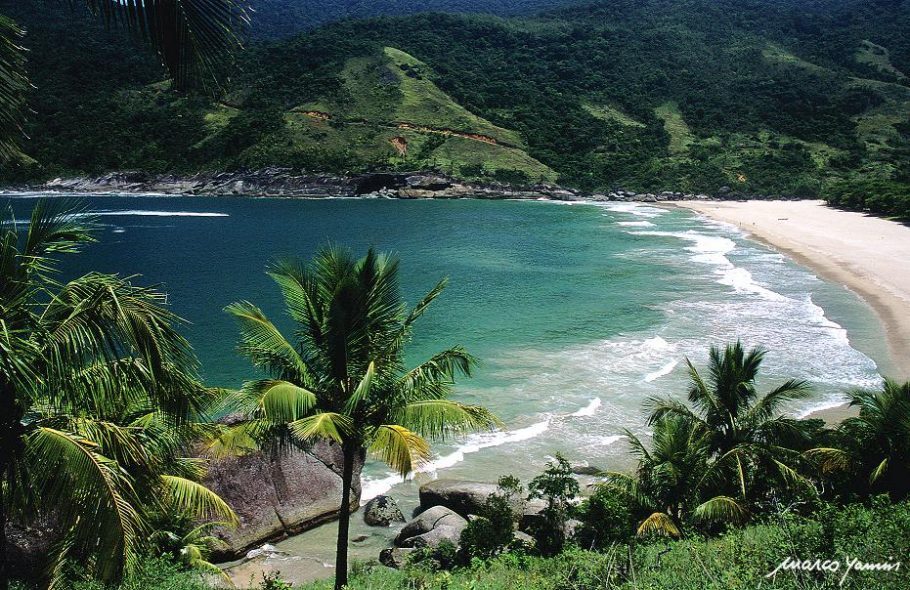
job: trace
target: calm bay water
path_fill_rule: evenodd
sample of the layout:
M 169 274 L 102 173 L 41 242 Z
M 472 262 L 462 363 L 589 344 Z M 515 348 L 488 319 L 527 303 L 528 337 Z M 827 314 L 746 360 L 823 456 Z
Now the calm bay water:
M 163 284 L 175 311 L 191 322 L 184 331 L 195 347 L 211 383 L 233 388 L 254 373 L 234 351 L 237 329 L 222 308 L 242 298 L 259 304 L 281 328 L 291 329 L 283 314 L 278 289 L 264 273 L 265 264 L 283 255 L 310 257 L 320 245 L 338 242 L 362 253 L 371 245 L 400 255 L 403 293 L 411 303 L 446 275 L 451 285 L 419 324 L 409 356 L 414 363 L 451 344 L 462 344 L 483 361 L 476 377 L 459 385 L 458 398 L 490 407 L 505 421 L 509 430 L 436 445 L 438 457 L 418 479 L 440 475 L 489 480 L 509 472 L 528 479 L 558 450 L 573 459 L 607 467 L 625 452 L 620 427 L 647 434 L 640 403 L 649 395 L 685 395 L 685 357 L 703 365 L 709 347 L 740 338 L 747 344 L 768 347 L 762 386 L 767 390 L 787 377 L 808 379 L 816 387 L 812 400 L 792 409 L 798 414 L 837 403 L 848 388 L 877 385 L 889 368 L 882 332 L 870 310 L 845 288 L 822 281 L 770 249 L 746 239 L 736 228 L 710 222 L 687 211 L 628 204 L 563 204 L 548 202 L 471 201 L 305 200 L 225 198 L 89 197 L 104 224 L 100 241 L 64 267 L 68 275 L 92 270 L 142 275 L 141 282 Z M 366 497 L 392 489 L 393 495 L 413 497 L 413 484 L 402 484 L 381 465 L 367 465 L 364 486 Z M 17 216 L 24 217 L 34 202 L 30 197 L 13 200 Z

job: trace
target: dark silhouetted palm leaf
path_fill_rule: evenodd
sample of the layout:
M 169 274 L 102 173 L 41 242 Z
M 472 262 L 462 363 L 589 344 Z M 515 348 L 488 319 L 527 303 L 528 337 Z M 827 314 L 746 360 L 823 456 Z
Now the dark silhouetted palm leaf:
M 195 84 L 214 79 L 218 66 L 240 46 L 239 31 L 249 23 L 248 0 L 57 0 L 74 4 L 84 4 L 90 12 L 112 25 L 125 27 L 146 41 L 157 54 L 177 88 L 185 89 Z M 23 31 L 7 18 L 0 15 L 0 162 L 8 161 L 20 154 L 17 147 L 22 138 L 22 129 L 28 86 L 26 51 L 22 44 Z

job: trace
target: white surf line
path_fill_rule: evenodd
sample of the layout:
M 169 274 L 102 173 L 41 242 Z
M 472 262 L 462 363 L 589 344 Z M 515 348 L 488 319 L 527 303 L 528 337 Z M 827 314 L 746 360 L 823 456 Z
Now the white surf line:
M 647 374 L 644 378 L 644 382 L 650 383 L 661 377 L 665 376 L 671 373 L 676 366 L 678 365 L 679 361 L 677 360 L 672 360 L 658 370 L 652 372 Z
M 591 399 L 588 405 L 569 415 L 569 416 L 574 417 L 580 417 L 593 416 L 601 405 L 602 401 L 599 397 Z
M 482 450 L 533 439 L 549 430 L 552 421 L 594 415 L 603 402 L 600 398 L 593 398 L 587 405 L 572 413 L 550 417 L 526 427 L 512 431 L 505 431 L 473 435 L 469 437 L 466 443 L 447 455 L 443 455 L 420 466 L 405 478 L 398 475 L 391 475 L 376 479 L 367 479 L 362 482 L 361 505 L 373 498 L 386 492 L 396 485 L 412 479 L 417 473 L 435 473 L 463 462 L 467 455 L 476 453 Z M 605 438 L 605 445 L 612 444 L 625 437 L 618 435 Z
M 209 212 L 175 211 L 147 210 L 100 210 L 102 211 L 90 212 L 85 215 L 93 218 L 93 216 L 110 217 L 131 216 L 154 217 L 229 217 L 230 215 L 225 213 Z

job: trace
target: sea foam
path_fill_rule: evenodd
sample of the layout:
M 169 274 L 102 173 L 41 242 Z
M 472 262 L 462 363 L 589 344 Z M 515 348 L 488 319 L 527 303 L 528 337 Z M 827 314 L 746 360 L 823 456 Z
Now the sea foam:
M 92 212 L 87 215 L 94 216 L 108 216 L 112 217 L 129 216 L 154 217 L 229 217 L 230 214 L 214 212 L 173 211 L 151 210 L 104 210 Z

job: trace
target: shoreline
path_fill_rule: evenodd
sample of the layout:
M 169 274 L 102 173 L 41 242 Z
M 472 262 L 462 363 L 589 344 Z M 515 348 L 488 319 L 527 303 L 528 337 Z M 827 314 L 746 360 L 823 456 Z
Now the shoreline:
M 910 378 L 910 276 L 907 265 L 910 258 L 910 228 L 899 223 L 863 214 L 829 208 L 820 201 L 767 201 L 715 202 L 672 202 L 673 206 L 685 208 L 718 221 L 734 225 L 755 239 L 777 250 L 826 279 L 844 286 L 858 295 L 873 311 L 883 327 L 891 359 L 897 374 L 891 376 L 902 380 Z M 843 414 L 843 407 L 819 411 L 819 415 L 832 413 Z

